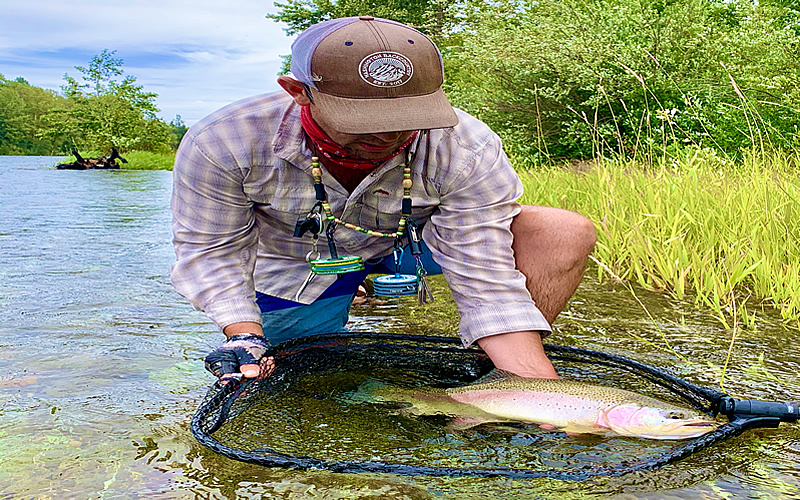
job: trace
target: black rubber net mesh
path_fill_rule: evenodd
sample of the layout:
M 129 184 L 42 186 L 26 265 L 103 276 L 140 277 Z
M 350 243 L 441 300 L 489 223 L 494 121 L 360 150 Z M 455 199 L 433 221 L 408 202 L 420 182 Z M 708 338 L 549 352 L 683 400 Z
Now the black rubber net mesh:
M 268 378 L 212 386 L 193 417 L 192 432 L 201 444 L 230 458 L 272 467 L 328 470 L 338 472 L 380 472 L 413 475 L 450 476 L 500 476 L 516 478 L 547 477 L 578 480 L 597 475 L 617 475 L 661 466 L 742 432 L 747 426 L 735 420 L 702 437 L 682 441 L 566 434 L 523 423 L 486 424 L 456 432 L 448 426 L 452 418 L 444 415 L 408 415 L 399 404 L 371 398 L 371 388 L 378 386 L 405 387 L 450 387 L 467 384 L 489 372 L 494 366 L 480 349 L 464 349 L 457 338 L 355 333 L 322 335 L 294 340 L 275 347 L 275 370 Z M 725 394 L 685 382 L 648 366 L 610 354 L 574 348 L 547 346 L 548 353 L 562 377 L 627 389 L 711 413 L 714 402 Z

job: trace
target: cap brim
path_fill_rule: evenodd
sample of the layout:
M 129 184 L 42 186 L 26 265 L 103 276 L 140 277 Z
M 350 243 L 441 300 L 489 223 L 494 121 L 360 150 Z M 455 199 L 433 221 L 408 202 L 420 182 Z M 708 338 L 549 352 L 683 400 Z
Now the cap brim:
M 435 93 L 419 96 L 372 99 L 358 98 L 358 99 L 339 97 L 313 90 L 314 104 L 325 123 L 339 132 L 350 134 L 363 134 L 432 129 L 453 127 L 458 124 L 458 117 L 440 87 Z

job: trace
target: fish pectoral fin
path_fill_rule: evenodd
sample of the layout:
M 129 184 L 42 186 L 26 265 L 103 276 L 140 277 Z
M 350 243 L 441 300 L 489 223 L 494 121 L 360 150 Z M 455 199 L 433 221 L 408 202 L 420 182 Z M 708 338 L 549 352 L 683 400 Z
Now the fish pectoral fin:
M 580 430 L 572 428 L 565 427 L 561 427 L 551 424 L 544 423 L 540 424 L 535 424 L 541 429 L 549 431 L 559 431 L 564 433 L 569 436 L 573 436 L 580 435 L 587 432 L 584 430 Z

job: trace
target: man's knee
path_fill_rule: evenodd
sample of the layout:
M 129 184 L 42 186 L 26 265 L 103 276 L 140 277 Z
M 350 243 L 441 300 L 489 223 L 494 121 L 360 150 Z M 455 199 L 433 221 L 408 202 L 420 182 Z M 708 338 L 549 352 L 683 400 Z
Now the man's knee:
M 512 223 L 511 229 L 514 235 L 515 245 L 524 242 L 538 241 L 546 245 L 556 245 L 565 247 L 574 252 L 586 256 L 593 251 L 597 237 L 594 223 L 586 217 L 575 212 L 558 208 L 523 205 L 520 212 Z
M 569 230 L 573 233 L 579 249 L 586 255 L 590 254 L 594 249 L 597 239 L 597 234 L 595 224 L 589 218 L 574 212 L 569 212 L 571 215 Z

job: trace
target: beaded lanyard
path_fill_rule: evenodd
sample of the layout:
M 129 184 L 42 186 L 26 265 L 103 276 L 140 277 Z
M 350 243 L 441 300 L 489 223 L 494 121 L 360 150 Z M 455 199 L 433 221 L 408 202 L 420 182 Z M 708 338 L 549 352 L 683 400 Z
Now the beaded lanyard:
M 427 273 L 422 264 L 421 258 L 422 250 L 416 224 L 411 217 L 412 202 L 411 197 L 412 178 L 407 154 L 406 161 L 403 165 L 403 193 L 401 214 L 397 230 L 391 233 L 386 233 L 363 228 L 335 217 L 328 202 L 318 157 L 312 157 L 312 176 L 314 180 L 316 203 L 307 216 L 296 223 L 294 237 L 301 237 L 307 230 L 312 233 L 312 250 L 305 256 L 311 270 L 295 296 L 296 301 L 317 274 L 334 274 L 339 275 L 351 272 L 365 270 L 361 256 L 340 256 L 336 248 L 334 235 L 338 225 L 374 237 L 394 238 L 393 252 L 396 270 L 394 276 L 390 275 L 378 277 L 373 280 L 376 295 L 394 297 L 418 294 L 419 303 L 433 302 L 433 298 L 426 280 Z M 403 254 L 402 238 L 406 233 L 407 225 L 410 230 L 408 234 L 410 247 L 416 262 L 417 271 L 416 276 L 400 275 L 400 264 Z M 323 259 L 317 247 L 320 232 L 323 225 L 323 217 L 327 225 L 326 234 L 331 258 Z
M 403 182 L 402 180 L 403 192 L 401 216 L 399 221 L 397 230 L 392 233 L 385 233 L 364 228 L 344 221 L 334 216 L 330 207 L 322 182 L 322 170 L 319 166 L 319 161 L 318 157 L 312 157 L 312 174 L 318 203 L 320 203 L 325 214 L 326 219 L 329 224 L 341 225 L 349 229 L 357 231 L 370 236 L 401 239 L 405 231 L 406 223 L 411 215 L 411 210 L 412 202 L 410 193 L 413 182 L 411 176 L 411 168 L 403 164 Z

